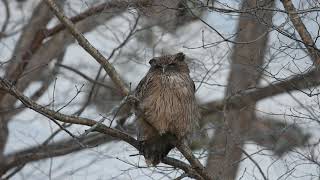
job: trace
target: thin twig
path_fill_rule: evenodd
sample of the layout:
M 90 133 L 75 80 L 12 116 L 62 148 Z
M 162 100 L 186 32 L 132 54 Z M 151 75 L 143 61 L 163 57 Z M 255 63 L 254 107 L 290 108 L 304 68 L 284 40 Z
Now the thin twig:
M 27 107 L 45 116 L 52 120 L 57 120 L 65 123 L 69 123 L 83 125 L 91 127 L 96 125 L 97 123 L 96 121 L 86 118 L 79 117 L 71 115 L 66 115 L 47 108 L 38 104 L 34 101 L 27 97 L 17 90 L 15 86 L 7 80 L 0 77 L 0 89 L 10 94 L 18 99 Z M 196 164 L 201 162 L 196 159 L 189 159 L 192 158 L 196 158 L 192 154 L 191 150 L 186 147 L 182 145 L 180 149 L 182 149 L 182 153 L 187 155 L 186 159 L 187 158 L 193 166 L 193 168 L 181 161 L 170 158 L 165 158 L 164 163 L 177 167 L 183 170 L 191 176 L 195 176 L 199 177 L 204 176 L 203 179 L 209 179 L 204 173 L 202 165 Z M 94 130 L 101 133 L 108 135 L 114 138 L 119 139 L 126 142 L 134 147 L 139 150 L 140 146 L 138 141 L 129 135 L 119 130 L 111 128 L 103 124 L 99 124 Z M 46 154 L 47 153 L 34 154 L 31 156 L 26 157 L 26 156 L 20 157 L 26 161 L 26 159 L 31 158 L 30 161 L 38 158 L 45 157 L 57 156 L 62 152 L 58 151 L 55 154 L 51 152 L 52 153 Z M 4 166 L 5 171 L 9 170 L 9 169 L 13 167 L 8 166 Z M 18 161 L 19 165 L 24 162 Z M 199 172 L 198 176 L 195 172 Z M 195 167 L 196 169 L 192 169 Z
M 95 48 L 91 45 L 87 39 L 77 30 L 75 26 L 64 14 L 53 0 L 45 0 L 45 1 L 50 8 L 57 17 L 66 27 L 78 42 L 80 46 L 81 46 L 92 56 L 93 56 L 96 61 L 103 66 L 104 69 L 118 88 L 123 95 L 128 95 L 129 91 L 124 82 L 116 71 L 112 64 Z
M 291 0 L 281 0 L 282 3 L 289 16 L 291 21 L 298 32 L 303 42 L 309 53 L 309 55 L 313 61 L 316 66 L 319 66 L 320 64 L 320 51 L 316 46 L 316 45 L 306 27 L 299 16 L 296 9 L 293 4 Z
M 5 32 L 9 23 L 10 15 L 11 14 L 10 11 L 9 5 L 7 0 L 2 0 L 3 3 L 5 8 L 6 14 L 5 12 L 6 16 L 6 17 L 1 29 L 0 34 L 5 34 Z M 1 40 L 1 35 L 0 38 Z
M 90 82 L 94 84 L 96 84 L 108 89 L 110 89 L 114 91 L 117 90 L 113 87 L 108 85 L 93 79 L 86 75 L 80 71 L 76 69 L 69 66 L 68 66 L 58 63 L 57 66 L 58 66 L 71 71 L 77 74 L 85 79 Z
M 182 142 L 177 144 L 177 148 L 189 162 L 195 171 L 200 174 L 203 179 L 207 180 L 211 180 L 213 179 L 206 171 L 204 167 L 200 162 L 193 154 L 191 150 L 186 143 Z

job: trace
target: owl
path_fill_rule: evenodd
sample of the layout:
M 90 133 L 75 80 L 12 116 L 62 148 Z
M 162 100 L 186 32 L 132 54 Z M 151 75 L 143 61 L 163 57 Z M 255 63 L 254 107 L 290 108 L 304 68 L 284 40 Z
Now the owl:
M 151 66 L 145 77 L 141 80 L 136 89 L 134 94 L 137 101 L 135 107 L 137 119 L 137 136 L 140 143 L 140 153 L 144 155 L 147 164 L 155 166 L 175 147 L 176 142 L 188 142 L 190 136 L 198 126 L 198 121 L 200 117 L 199 109 L 195 97 L 195 85 L 189 74 L 190 72 L 187 64 L 185 61 L 185 56 L 182 52 L 172 55 L 167 55 L 153 58 L 148 62 Z

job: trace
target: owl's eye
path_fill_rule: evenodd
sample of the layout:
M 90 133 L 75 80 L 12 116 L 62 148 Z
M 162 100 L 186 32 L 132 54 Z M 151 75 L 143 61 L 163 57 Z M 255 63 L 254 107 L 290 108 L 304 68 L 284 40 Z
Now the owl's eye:
M 175 59 L 179 61 L 183 61 L 185 58 L 185 54 L 181 52 L 180 52 L 175 55 Z
M 151 59 L 149 62 L 150 65 L 154 65 L 156 61 L 155 59 Z
M 173 71 L 177 70 L 177 64 L 175 63 L 171 63 L 167 65 L 167 70 L 169 71 Z
M 174 63 L 171 63 L 167 66 L 172 67 L 174 67 L 178 64 Z
M 155 68 L 158 69 L 162 68 L 162 66 L 158 65 L 154 65 Z

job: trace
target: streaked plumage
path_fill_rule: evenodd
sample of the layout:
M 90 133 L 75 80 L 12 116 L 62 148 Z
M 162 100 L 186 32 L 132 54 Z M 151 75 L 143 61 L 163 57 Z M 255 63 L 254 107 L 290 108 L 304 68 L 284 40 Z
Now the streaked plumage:
M 148 164 L 156 165 L 165 157 L 174 146 L 175 140 L 182 141 L 188 138 L 188 137 L 197 126 L 200 115 L 195 97 L 195 90 L 194 83 L 189 74 L 188 66 L 184 60 L 185 56 L 182 52 L 174 55 L 167 55 L 151 59 L 149 62 L 151 66 L 148 72 L 138 85 L 135 92 L 135 96 L 139 101 L 136 106 L 136 113 L 138 118 L 137 122 L 138 130 L 138 139 L 141 143 L 142 147 L 142 152 Z

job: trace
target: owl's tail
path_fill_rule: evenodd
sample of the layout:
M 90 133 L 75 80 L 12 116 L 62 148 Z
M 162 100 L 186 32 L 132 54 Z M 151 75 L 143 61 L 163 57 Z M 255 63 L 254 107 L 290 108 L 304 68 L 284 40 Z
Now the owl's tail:
M 140 148 L 141 152 L 144 156 L 147 164 L 148 166 L 152 165 L 155 166 L 161 162 L 167 155 L 170 151 L 172 149 L 175 147 L 176 138 L 172 134 L 166 133 L 168 134 L 165 134 L 153 137 L 147 140 L 143 141 L 140 142 Z

